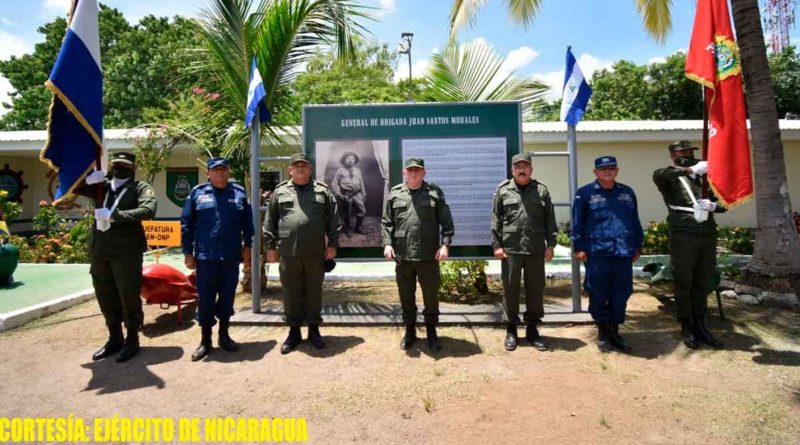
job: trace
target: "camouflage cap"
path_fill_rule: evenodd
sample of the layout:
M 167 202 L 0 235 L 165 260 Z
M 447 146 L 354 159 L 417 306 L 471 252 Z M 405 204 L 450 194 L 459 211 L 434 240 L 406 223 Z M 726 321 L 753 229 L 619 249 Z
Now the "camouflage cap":
M 670 144 L 668 148 L 671 153 L 674 152 L 690 149 L 691 150 L 697 150 L 698 148 L 690 142 L 686 140 L 680 140 L 682 141 L 677 141 Z
M 227 168 L 229 168 L 229 160 L 223 157 L 215 157 L 213 158 L 208 159 L 207 163 L 207 167 L 208 169 L 212 169 L 219 166 L 223 166 Z
M 517 163 L 520 162 L 525 162 L 529 164 L 533 164 L 532 163 L 531 157 L 529 153 L 523 152 L 524 153 L 519 153 L 514 155 L 512 158 L 512 165 Z
M 290 165 L 300 162 L 310 163 L 309 158 L 308 160 L 308 155 L 304 153 L 295 153 L 291 155 L 290 160 Z
M 411 157 L 406 159 L 404 166 L 404 168 L 425 168 L 425 164 L 423 159 L 415 157 Z

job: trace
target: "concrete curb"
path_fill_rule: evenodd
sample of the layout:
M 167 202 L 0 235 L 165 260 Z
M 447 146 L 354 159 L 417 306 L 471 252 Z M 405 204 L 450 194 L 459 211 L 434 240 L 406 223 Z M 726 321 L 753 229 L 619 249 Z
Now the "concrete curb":
M 90 288 L 67 295 L 60 298 L 41 303 L 36 305 L 20 309 L 10 312 L 0 314 L 0 332 L 13 329 L 31 321 L 63 310 L 75 305 L 89 300 L 94 298 L 94 289 Z

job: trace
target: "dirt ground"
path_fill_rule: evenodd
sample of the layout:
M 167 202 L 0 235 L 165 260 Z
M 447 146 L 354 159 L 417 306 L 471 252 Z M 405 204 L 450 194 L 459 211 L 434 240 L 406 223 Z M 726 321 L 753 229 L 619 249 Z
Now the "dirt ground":
M 509 353 L 503 349 L 503 328 L 442 327 L 443 350 L 432 356 L 422 341 L 408 353 L 399 350 L 402 328 L 322 328 L 329 348 L 314 352 L 306 342 L 295 352 L 282 357 L 279 350 L 287 329 L 270 327 L 233 327 L 232 336 L 243 345 L 239 354 L 216 350 L 203 362 L 192 363 L 189 356 L 199 340 L 199 329 L 192 322 L 178 328 L 171 311 L 146 306 L 142 353 L 127 364 L 117 364 L 110 360 L 91 362 L 91 353 L 104 342 L 106 333 L 96 302 L 89 302 L 0 335 L 0 417 L 76 415 L 85 419 L 118 415 L 125 417 L 306 417 L 309 443 L 389 443 L 518 444 L 527 443 L 800 444 L 800 314 L 791 311 L 750 307 L 726 300 L 726 322 L 713 315 L 709 323 L 728 347 L 723 351 L 689 350 L 680 343 L 671 302 L 660 302 L 640 283 L 628 307 L 628 320 L 621 331 L 635 348 L 633 354 L 601 354 L 594 345 L 595 331 L 591 326 L 544 327 L 541 331 L 554 349 L 543 353 L 526 346 Z M 392 282 L 326 283 L 327 301 L 395 301 L 396 293 Z M 548 289 L 548 299 L 566 304 L 567 286 Z M 249 307 L 249 298 L 238 298 L 238 309 Z M 274 299 L 278 292 L 271 288 L 267 296 Z

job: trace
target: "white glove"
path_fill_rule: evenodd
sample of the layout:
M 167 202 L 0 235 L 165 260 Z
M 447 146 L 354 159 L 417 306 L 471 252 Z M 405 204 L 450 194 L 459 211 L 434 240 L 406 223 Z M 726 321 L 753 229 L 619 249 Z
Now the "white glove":
M 111 224 L 111 211 L 106 208 L 95 209 L 95 217 L 97 229 L 104 232 L 110 228 Z
M 714 212 L 716 208 L 716 203 L 708 199 L 700 199 L 698 203 L 701 209 L 705 210 L 709 212 Z
M 699 161 L 698 163 L 691 167 L 690 167 L 692 171 L 694 174 L 703 175 L 707 173 L 708 171 L 708 162 L 706 161 Z
M 93 170 L 86 178 L 86 184 L 91 185 L 103 182 L 105 179 L 105 173 L 101 170 Z

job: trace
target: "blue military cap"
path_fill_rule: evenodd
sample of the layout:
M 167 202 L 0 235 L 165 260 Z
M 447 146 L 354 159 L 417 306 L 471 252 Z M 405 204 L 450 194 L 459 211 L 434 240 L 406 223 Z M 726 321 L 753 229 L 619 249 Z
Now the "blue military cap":
M 215 158 L 210 158 L 207 162 L 207 167 L 208 169 L 212 169 L 218 166 L 224 166 L 228 168 L 229 168 L 229 160 L 223 157 L 213 157 Z
M 617 167 L 617 159 L 613 156 L 603 156 L 596 158 L 594 164 L 595 168 L 610 167 Z

